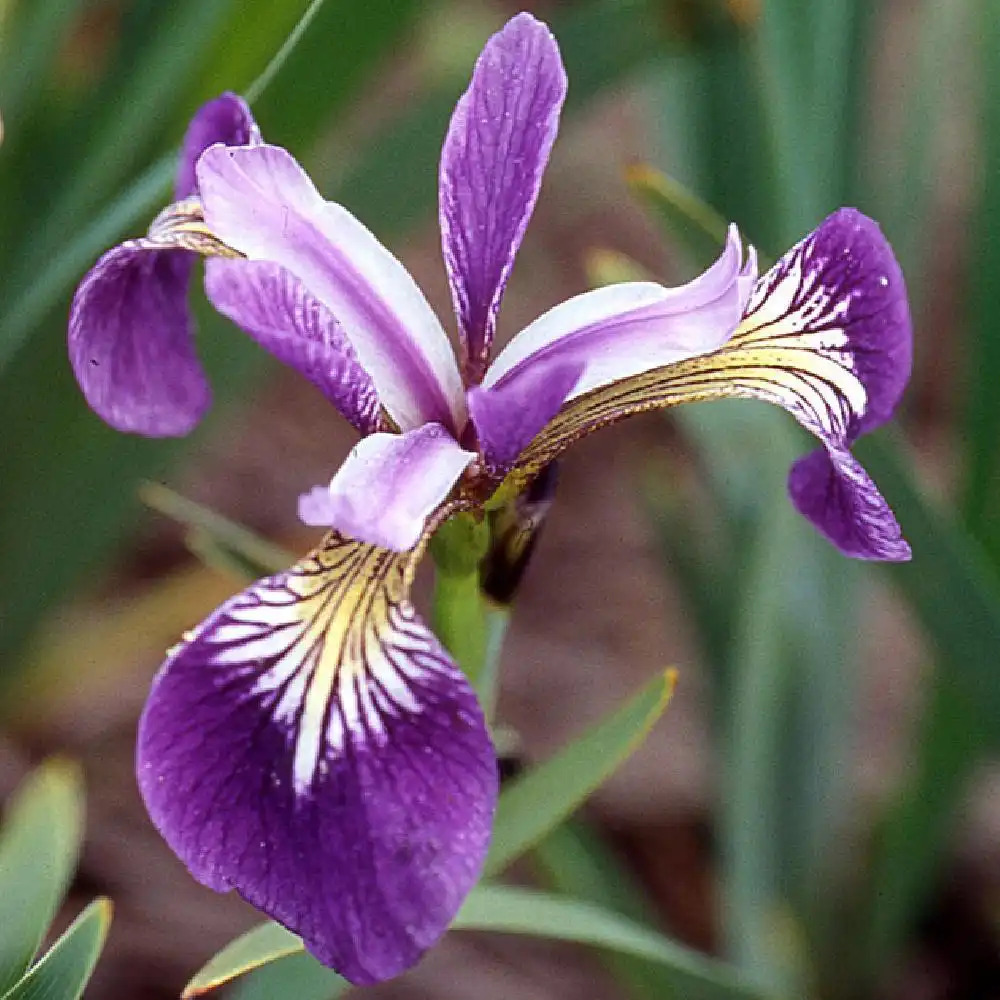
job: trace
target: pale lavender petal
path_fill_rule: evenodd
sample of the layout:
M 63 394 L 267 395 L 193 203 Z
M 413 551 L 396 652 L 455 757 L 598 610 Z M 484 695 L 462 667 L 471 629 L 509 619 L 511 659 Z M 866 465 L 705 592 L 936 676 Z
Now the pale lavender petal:
M 474 425 L 485 468 L 490 475 L 499 479 L 515 464 L 518 457 L 527 445 L 557 413 L 582 375 L 585 366 L 581 361 L 560 366 L 547 367 L 533 376 L 530 372 L 523 378 L 513 379 L 509 384 L 491 388 L 475 386 L 466 392 L 470 418 Z
M 890 508 L 865 470 L 847 450 L 820 449 L 796 461 L 790 471 L 788 483 L 790 495 L 797 510 L 810 521 L 844 553 L 855 558 L 888 561 L 905 561 L 911 558 L 912 553 Z
M 599 387 L 715 350 L 729 339 L 739 322 L 748 287 L 743 267 L 741 238 L 735 226 L 731 226 L 724 251 L 717 262 L 699 277 L 679 288 L 666 288 L 651 282 L 633 282 L 609 286 L 574 297 L 550 310 L 519 333 L 491 364 L 483 380 L 484 387 L 509 388 L 521 379 L 543 380 L 546 371 L 583 363 L 584 371 L 568 398 L 572 399 Z
M 350 422 L 365 435 L 377 430 L 380 424 L 380 403 L 371 378 L 361 366 L 341 327 L 325 307 L 288 271 L 273 263 L 261 261 L 211 259 L 206 262 L 205 289 L 212 304 L 282 362 L 291 366 L 317 386 Z
M 196 172 L 207 224 L 222 240 L 252 259 L 270 261 L 288 269 L 339 321 L 374 384 L 384 407 L 404 431 L 435 420 L 457 433 L 465 418 L 460 376 L 447 336 L 417 285 L 396 258 L 345 208 L 324 200 L 296 161 L 283 149 L 265 144 L 252 147 L 212 147 L 200 158 Z
M 408 601 L 409 558 L 331 536 L 322 548 L 286 572 L 260 581 L 224 604 L 173 651 L 157 677 L 140 721 L 137 762 L 140 789 L 154 823 L 197 880 L 217 891 L 233 889 L 304 939 L 309 951 L 352 981 L 361 985 L 389 978 L 411 966 L 442 935 L 478 876 L 487 849 L 497 790 L 496 762 L 482 713 L 467 682 Z
M 470 86 L 456 106 L 442 151 L 439 184 L 439 207 L 443 252 L 462 340 L 467 383 L 477 383 L 485 370 L 504 288 L 537 198 L 568 85 L 558 47 L 548 28 L 527 13 L 520 13 L 488 41 L 477 62 Z
M 68 339 L 70 363 L 88 404 L 105 421 L 118 430 L 154 437 L 186 435 L 198 422 L 211 402 L 210 389 L 195 352 L 192 338 L 193 326 L 187 304 L 187 291 L 193 257 L 185 251 L 148 250 L 138 241 L 130 241 L 108 251 L 85 277 L 75 293 L 70 312 Z
M 181 200 L 197 193 L 195 166 L 202 153 L 213 144 L 220 143 L 231 146 L 259 143 L 261 139 L 258 127 L 246 102 L 236 94 L 227 92 L 201 106 L 189 124 L 183 144 L 175 182 L 175 200 Z
M 437 424 L 429 424 L 402 434 L 377 433 L 363 439 L 356 445 L 328 486 L 314 488 L 300 498 L 299 515 L 304 522 L 313 526 L 332 527 L 345 536 L 396 551 L 405 551 L 413 547 L 424 531 L 426 519 L 445 499 L 464 470 L 477 456 L 461 447 L 444 427 Z

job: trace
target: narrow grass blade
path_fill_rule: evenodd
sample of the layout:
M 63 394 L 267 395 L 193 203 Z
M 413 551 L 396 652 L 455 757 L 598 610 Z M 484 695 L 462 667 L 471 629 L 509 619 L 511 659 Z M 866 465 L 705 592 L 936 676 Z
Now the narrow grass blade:
M 655 678 L 626 704 L 545 763 L 537 766 L 506 786 L 500 797 L 490 850 L 484 869 L 487 877 L 500 871 L 556 827 L 569 815 L 637 748 L 667 707 L 675 681 L 674 671 L 669 671 Z
M 34 957 L 61 903 L 76 867 L 82 835 L 83 817 L 83 794 L 81 773 L 76 766 L 61 760 L 50 760 L 34 772 L 18 790 L 9 804 L 0 835 L 0 996 L 20 978 Z
M 139 496 L 143 503 L 159 513 L 185 526 L 209 543 L 217 553 L 228 560 L 244 578 L 254 579 L 284 570 L 296 560 L 293 554 L 257 535 L 247 528 L 202 505 L 190 500 L 161 484 L 149 482 L 140 487 Z
M 97 899 L 86 908 L 46 954 L 25 976 L 4 995 L 3 1000 L 79 1000 L 89 980 L 103 947 L 112 916 L 112 905 L 108 899 Z
M 989 730 L 968 698 L 947 672 L 938 670 L 931 684 L 930 699 L 913 740 L 913 755 L 904 786 L 878 825 L 874 855 L 870 862 L 861 928 L 854 927 L 846 943 L 848 953 L 857 956 L 860 981 L 855 984 L 859 995 L 868 995 L 898 956 L 934 886 L 934 877 L 955 827 L 969 783 L 991 745 Z
M 594 831 L 581 821 L 569 819 L 533 848 L 531 859 L 545 886 L 565 896 L 601 906 L 642 924 L 653 926 L 656 922 L 652 909 L 634 878 Z M 669 977 L 659 966 L 619 952 L 603 951 L 602 960 L 631 997 L 658 1000 L 669 995 L 672 987 Z

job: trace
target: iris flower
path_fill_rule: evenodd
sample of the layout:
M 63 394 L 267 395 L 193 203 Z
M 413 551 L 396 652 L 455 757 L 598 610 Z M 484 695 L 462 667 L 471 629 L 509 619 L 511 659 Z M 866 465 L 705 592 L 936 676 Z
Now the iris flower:
M 137 757 L 139 785 L 154 824 L 197 879 L 217 891 L 232 889 L 298 934 L 318 958 L 358 984 L 385 979 L 407 969 L 443 933 L 478 876 L 486 853 L 497 794 L 497 765 L 486 723 L 471 687 L 409 601 L 413 571 L 435 529 L 457 511 L 481 512 L 499 497 L 517 498 L 573 441 L 636 412 L 722 397 L 761 398 L 785 408 L 823 444 L 791 469 L 788 489 L 795 506 L 847 556 L 902 560 L 910 553 L 889 507 L 849 449 L 855 438 L 889 419 L 910 373 L 911 327 L 901 271 L 876 224 L 852 208 L 836 211 L 762 276 L 734 225 L 715 265 L 681 288 L 635 281 L 581 294 L 547 311 L 490 358 L 503 290 L 535 204 L 567 87 L 557 45 L 545 25 L 522 13 L 488 41 L 446 132 L 440 166 L 440 220 L 444 259 L 457 317 L 460 359 L 417 285 L 394 256 L 344 207 L 324 200 L 288 151 L 264 142 L 243 101 L 226 94 L 202 108 L 188 129 L 174 201 L 142 237 L 109 250 L 84 279 L 73 301 L 69 331 L 70 358 L 87 401 L 108 424 L 148 436 L 185 434 L 207 409 L 210 392 L 195 354 L 185 295 L 194 259 L 205 256 L 205 290 L 214 307 L 318 387 L 363 436 L 331 481 L 301 496 L 300 517 L 329 531 L 316 549 L 290 569 L 259 581 L 221 606 L 172 649 L 156 678 L 140 723 Z

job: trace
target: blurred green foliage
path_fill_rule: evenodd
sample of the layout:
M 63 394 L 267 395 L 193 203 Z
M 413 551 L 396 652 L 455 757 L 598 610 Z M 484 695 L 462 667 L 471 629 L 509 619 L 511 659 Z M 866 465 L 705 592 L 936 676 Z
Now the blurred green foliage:
M 894 969 L 941 870 L 957 810 L 981 762 L 996 754 L 1000 698 L 1000 468 L 998 464 L 1000 309 L 991 284 L 1000 262 L 1000 19 L 991 5 L 923 0 L 908 13 L 915 40 L 909 71 L 875 85 L 883 54 L 900 43 L 886 2 L 776 0 L 583 0 L 550 9 L 571 79 L 571 114 L 608 89 L 641 82 L 659 166 L 673 179 L 650 200 L 667 235 L 692 264 L 702 264 L 719 219 L 733 219 L 766 254 L 777 255 L 839 204 L 854 204 L 881 221 L 907 269 L 917 328 L 916 387 L 928 384 L 939 320 L 930 311 L 942 262 L 928 233 L 941 183 L 941 137 L 956 101 L 977 101 L 974 224 L 963 234 L 969 301 L 948 314 L 968 369 L 950 388 L 962 403 L 961 425 L 945 429 L 960 503 L 944 513 L 924 493 L 919 459 L 895 435 L 864 442 L 857 451 L 896 509 L 915 550 L 912 566 L 873 569 L 843 560 L 796 518 L 782 494 L 785 469 L 805 443 L 785 415 L 741 404 L 696 408 L 675 418 L 696 452 L 714 515 L 708 532 L 701 502 L 660 481 L 648 492 L 669 571 L 687 596 L 713 676 L 722 799 L 718 822 L 726 958 L 776 996 L 873 996 Z M 0 265 L 0 417 L 6 432 L 0 472 L 0 684 L 19 671 L 25 642 L 95 570 L 112 559 L 136 522 L 139 480 L 162 473 L 206 432 L 183 442 L 153 442 L 116 435 L 86 410 L 65 361 L 65 314 L 74 283 L 106 245 L 141 228 L 170 189 L 171 157 L 193 108 L 222 89 L 247 90 L 302 14 L 304 2 L 273 2 L 245 18 L 234 1 L 8 0 L 0 5 Z M 268 136 L 305 154 L 326 142 L 392 55 L 414 38 L 446 32 L 453 8 L 403 0 L 327 0 L 254 107 Z M 870 847 L 859 856 L 844 845 L 860 609 L 885 584 L 907 602 L 931 650 L 925 706 L 912 743 L 913 767 L 873 824 Z M 344 163 L 318 168 L 321 185 L 389 239 L 426 217 L 434 207 L 436 161 L 448 113 L 469 69 L 464 63 L 423 74 L 409 103 L 378 116 L 381 124 Z M 538 871 L 557 890 L 646 923 L 650 908 L 593 831 L 571 823 L 553 832 L 534 852 Z M 223 411 L 261 367 L 256 351 L 202 307 L 200 345 Z M 194 525 L 192 548 L 234 572 L 278 558 L 272 550 L 162 493 L 157 505 Z M 619 955 L 611 965 L 635 996 L 669 996 L 669 981 Z M 90 953 L 107 918 L 94 910 L 64 940 Z M 47 915 L 66 878 L 65 865 L 39 905 Z M 36 942 L 9 966 L 20 976 Z

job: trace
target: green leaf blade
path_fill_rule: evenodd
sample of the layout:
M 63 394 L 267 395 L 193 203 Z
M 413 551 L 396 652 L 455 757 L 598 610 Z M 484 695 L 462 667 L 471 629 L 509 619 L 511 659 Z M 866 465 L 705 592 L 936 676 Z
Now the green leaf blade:
M 79 769 L 65 761 L 52 760 L 35 771 L 16 793 L 9 807 L 0 838 L 0 995 L 20 979 L 32 961 L 59 907 L 76 867 L 82 834 L 84 797 Z
M 2 1000 L 78 1000 L 90 978 L 104 944 L 112 916 L 112 906 L 108 899 L 97 899 L 86 908 L 39 962 L 4 996 Z
M 534 768 L 507 786 L 500 797 L 490 851 L 483 869 L 487 877 L 500 871 L 556 827 L 569 815 L 636 749 L 665 710 L 675 685 L 675 671 L 667 671 L 655 678 L 621 708 L 607 717 L 547 762 Z

